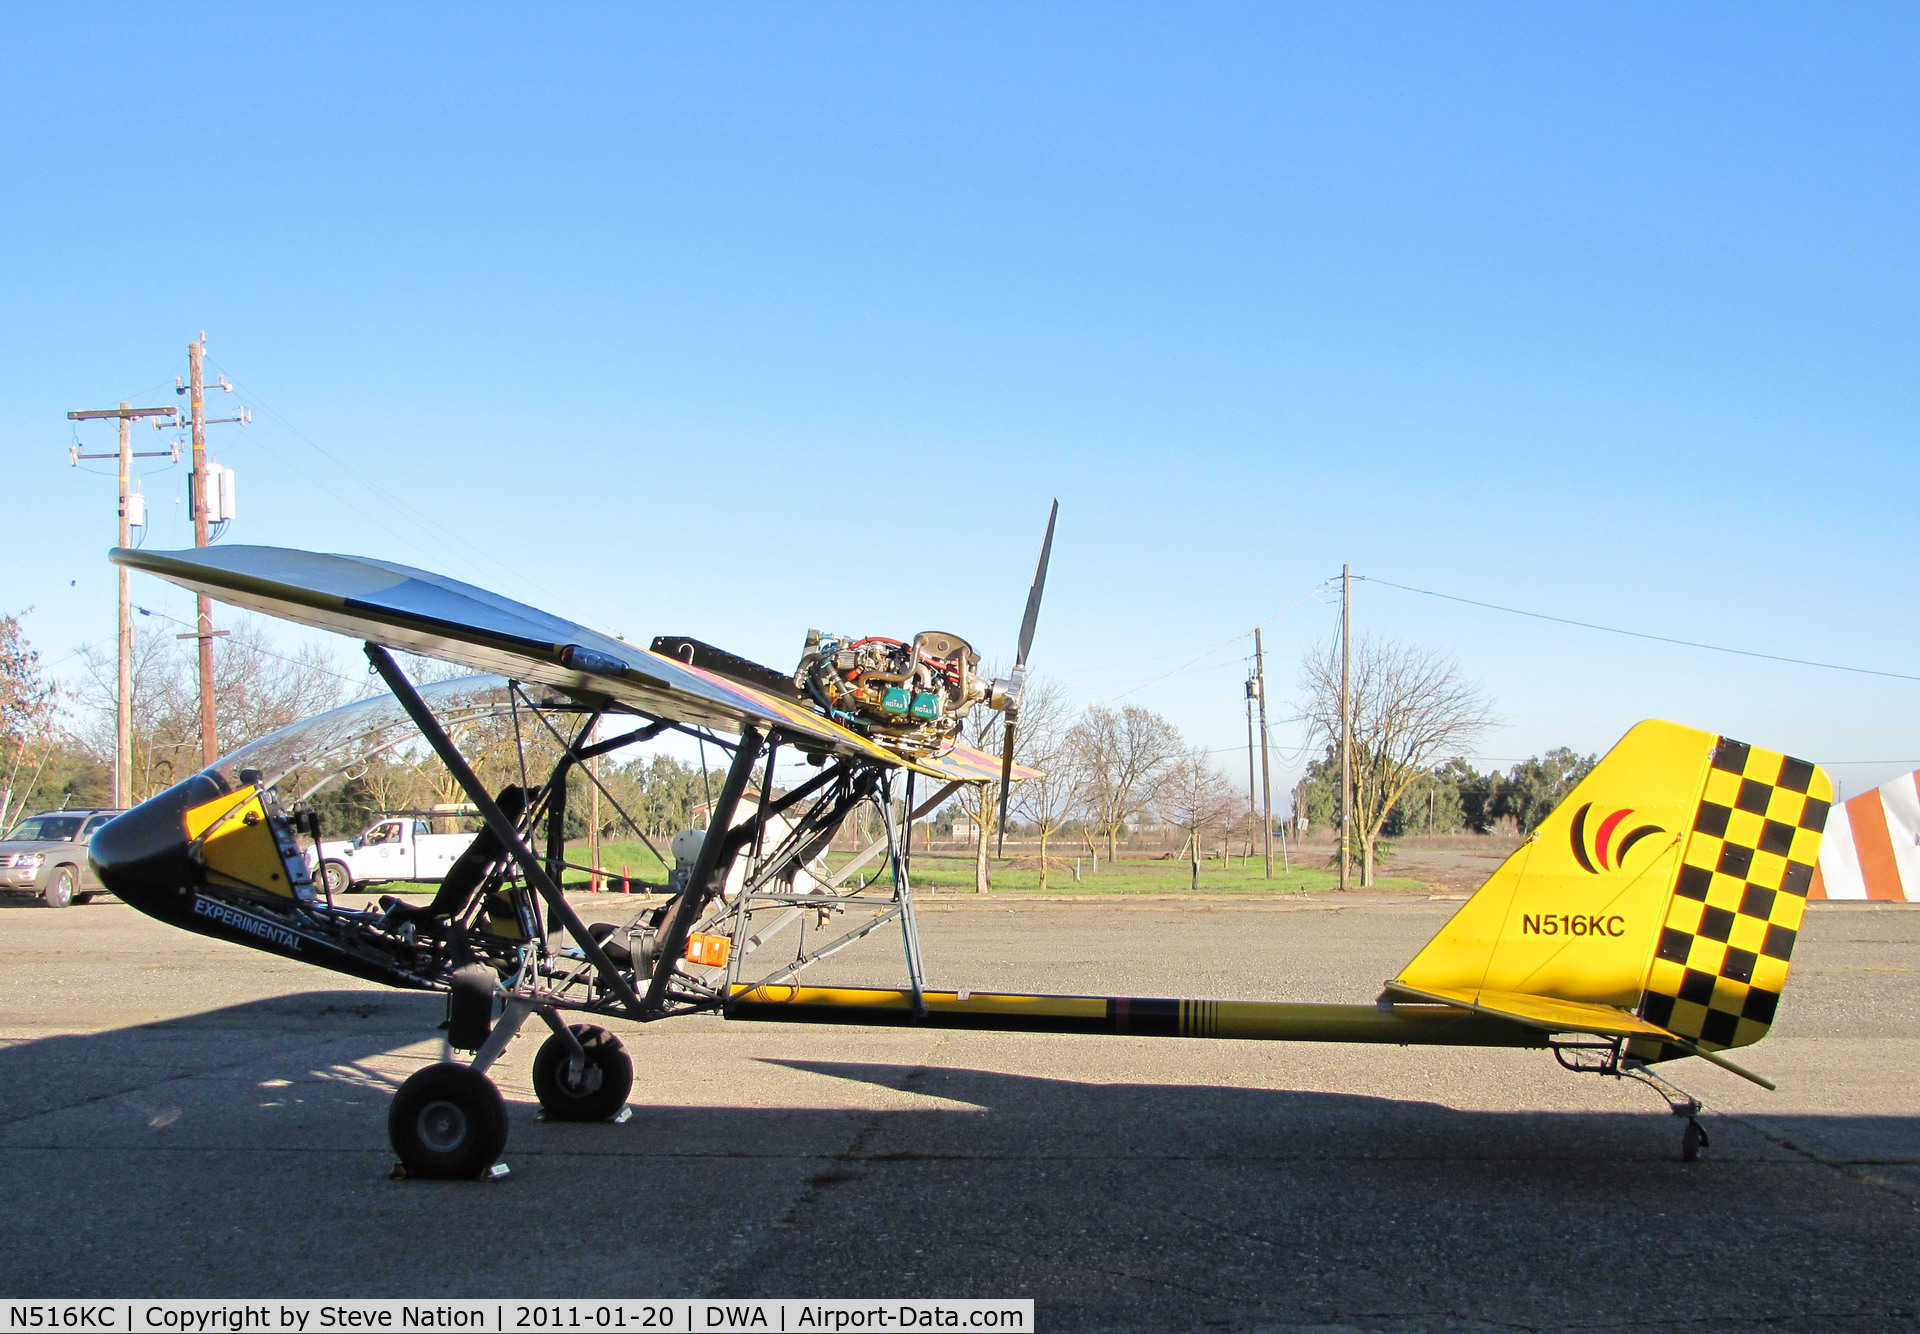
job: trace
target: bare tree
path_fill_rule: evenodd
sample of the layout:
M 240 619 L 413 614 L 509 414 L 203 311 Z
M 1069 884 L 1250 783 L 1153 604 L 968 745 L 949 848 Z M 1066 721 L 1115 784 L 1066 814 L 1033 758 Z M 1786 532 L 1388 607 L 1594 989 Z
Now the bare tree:
M 245 619 L 216 643 L 215 686 L 218 734 L 229 751 L 364 693 L 322 648 L 310 644 L 289 650 L 276 643 L 258 620 Z M 132 795 L 137 802 L 183 778 L 199 767 L 198 679 L 194 651 L 164 632 L 148 630 L 136 636 L 132 666 Z M 86 675 L 79 698 L 92 717 L 83 737 L 96 753 L 110 755 L 113 747 L 116 666 L 111 652 L 83 653 Z
M 1156 805 L 1161 816 L 1187 834 L 1186 850 L 1190 853 L 1192 887 L 1198 890 L 1202 837 L 1209 829 L 1225 827 L 1237 817 L 1240 800 L 1237 790 L 1204 749 L 1196 747 L 1185 751 L 1172 765 L 1162 785 Z
M 1074 731 L 1075 756 L 1085 775 L 1085 808 L 1090 828 L 1104 837 L 1110 863 L 1115 857 L 1117 841 L 1129 818 L 1151 806 L 1183 748 L 1177 730 L 1161 716 L 1143 708 L 1128 706 L 1118 712 L 1100 707 L 1090 708 Z
M 1015 738 L 1015 763 L 1040 768 L 1034 759 L 1037 733 L 1045 726 L 1058 730 L 1059 718 L 1065 707 L 1056 685 L 1039 677 L 1029 681 Z M 956 795 L 956 802 L 973 823 L 976 835 L 975 864 L 976 893 L 987 893 L 990 888 L 988 844 L 996 829 L 1000 784 L 996 781 L 965 784 Z M 990 755 L 1001 756 L 1004 748 L 1004 714 L 978 704 L 964 720 L 960 741 Z M 996 669 L 989 665 L 989 676 Z
M 47 755 L 55 741 L 59 708 L 57 686 L 43 678 L 38 652 L 32 648 L 16 616 L 0 617 L 0 747 L 4 747 L 4 774 L 0 776 L 0 831 L 6 828 L 13 811 L 16 782 L 23 768 L 33 761 L 32 778 L 21 791 L 23 802 L 31 797 Z
M 1034 826 L 1040 840 L 1039 889 L 1046 890 L 1048 879 L 1048 842 L 1080 805 L 1085 780 L 1065 699 L 1055 682 L 1043 680 L 1029 687 L 1022 705 L 1015 748 L 1019 762 L 1038 771 L 1040 776 L 1021 781 L 1014 790 L 1011 808 Z
M 975 891 L 986 894 L 990 889 L 988 849 L 996 815 L 999 784 L 995 781 L 963 784 L 956 795 L 955 801 L 972 822 L 975 841 Z M 986 753 L 995 754 L 1000 751 L 1003 723 L 1002 715 L 978 704 L 965 719 L 960 739 L 966 744 Z M 1016 733 L 1016 747 L 1021 743 Z
M 1477 686 L 1461 680 L 1456 663 L 1442 655 L 1370 637 L 1354 641 L 1349 677 L 1352 765 L 1352 818 L 1363 848 L 1362 887 L 1374 884 L 1376 840 L 1388 814 L 1410 785 L 1444 753 L 1454 752 L 1494 723 L 1489 702 Z M 1310 651 L 1303 661 L 1301 681 L 1315 734 L 1339 746 L 1341 658 L 1338 642 Z

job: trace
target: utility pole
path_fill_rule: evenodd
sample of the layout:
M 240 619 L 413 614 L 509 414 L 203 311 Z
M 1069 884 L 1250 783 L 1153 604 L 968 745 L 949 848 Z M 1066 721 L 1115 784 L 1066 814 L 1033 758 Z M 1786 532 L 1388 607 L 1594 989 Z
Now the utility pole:
M 113 804 L 121 808 L 132 806 L 131 685 L 132 632 L 130 594 L 130 570 L 124 565 L 118 569 L 118 624 L 117 633 L 118 677 L 116 701 L 116 742 Z M 132 525 L 130 479 L 132 460 L 137 457 L 178 456 L 175 451 L 132 452 L 130 436 L 132 420 L 147 417 L 176 417 L 176 407 L 134 409 L 125 400 L 115 409 L 75 411 L 67 414 L 69 420 L 117 419 L 118 426 L 118 449 L 114 455 L 81 453 L 76 446 L 69 452 L 75 466 L 83 459 L 117 458 L 118 464 L 118 547 L 130 546 Z
M 1247 752 L 1249 776 L 1249 811 L 1250 829 L 1258 819 L 1258 791 L 1256 786 L 1255 765 L 1254 700 L 1257 687 L 1257 678 L 1250 674 L 1245 684 L 1246 715 L 1248 743 Z M 1252 856 L 1252 840 L 1250 832 L 1248 858 Z
M 191 439 L 191 493 L 196 549 L 208 546 L 209 500 L 205 454 L 205 421 L 202 364 L 205 333 L 201 339 L 189 344 Z M 197 620 L 195 637 L 198 641 L 202 766 L 211 766 L 218 758 L 213 666 L 213 629 L 209 596 L 202 592 L 196 597 Z
M 1265 878 L 1273 879 L 1270 767 L 1264 682 L 1264 656 L 1260 629 L 1256 627 L 1254 633 L 1256 648 L 1256 668 L 1258 712 L 1259 717 L 1263 808 L 1263 831 L 1265 866 Z
M 599 756 L 595 755 L 588 761 L 589 783 L 589 855 L 592 868 L 589 880 L 590 892 L 598 893 L 601 888 L 600 807 Z M 587 741 L 590 747 L 597 741 L 598 718 L 589 729 Z
M 238 416 L 208 421 L 205 416 L 202 364 L 206 334 L 202 332 L 200 340 L 189 344 L 189 384 L 176 390 L 188 394 L 191 430 L 191 491 L 196 549 L 208 546 L 212 503 L 205 449 L 205 426 L 225 422 L 246 422 L 250 416 L 243 408 Z M 210 597 L 202 593 L 196 597 L 197 631 L 176 638 L 198 640 L 202 766 L 211 766 L 218 757 L 212 639 L 227 632 L 212 629 Z M 222 376 L 219 387 L 231 392 L 231 387 Z
M 1342 582 L 1340 721 L 1341 741 L 1340 870 L 1340 888 L 1343 892 L 1350 888 L 1351 780 L 1350 656 L 1350 565 L 1343 565 Z

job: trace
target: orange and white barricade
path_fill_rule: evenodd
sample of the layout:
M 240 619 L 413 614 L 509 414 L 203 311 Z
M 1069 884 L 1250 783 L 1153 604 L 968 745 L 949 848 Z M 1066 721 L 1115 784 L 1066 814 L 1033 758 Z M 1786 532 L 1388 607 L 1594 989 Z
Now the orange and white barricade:
M 1813 899 L 1904 901 L 1920 901 L 1920 770 L 1903 775 L 1875 789 L 1845 801 L 1830 812 L 1809 897 Z

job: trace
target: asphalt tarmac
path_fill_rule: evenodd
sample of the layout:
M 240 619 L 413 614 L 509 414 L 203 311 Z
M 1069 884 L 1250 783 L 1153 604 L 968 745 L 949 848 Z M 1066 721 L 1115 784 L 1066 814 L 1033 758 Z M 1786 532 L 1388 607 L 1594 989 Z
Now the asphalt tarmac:
M 1692 1059 L 1665 1068 L 1707 1103 L 1711 1146 L 1698 1164 L 1679 1162 L 1681 1124 L 1643 1087 L 1562 1072 L 1547 1053 L 754 1025 L 701 1017 L 623 1031 L 638 1068 L 633 1119 L 622 1125 L 541 1124 L 529 1082 L 535 1038 L 519 1040 L 496 1071 L 511 1108 L 510 1178 L 493 1184 L 390 1181 L 384 1114 L 393 1087 L 437 1053 L 438 1001 L 376 988 L 168 929 L 112 902 L 60 910 L 0 908 L 0 1288 L 9 1296 L 1032 1296 L 1042 1330 L 1879 1329 L 1920 1322 L 1920 911 L 1901 907 L 1814 905 L 1774 1033 L 1742 1058 L 1781 1085 L 1771 1094 Z M 1457 905 L 1356 897 L 1342 902 L 1082 903 L 928 902 L 920 911 L 931 984 L 1077 993 L 1367 1001 Z M 897 981 L 897 936 L 852 951 L 840 980 Z M 580 897 L 589 917 L 613 918 L 626 900 Z

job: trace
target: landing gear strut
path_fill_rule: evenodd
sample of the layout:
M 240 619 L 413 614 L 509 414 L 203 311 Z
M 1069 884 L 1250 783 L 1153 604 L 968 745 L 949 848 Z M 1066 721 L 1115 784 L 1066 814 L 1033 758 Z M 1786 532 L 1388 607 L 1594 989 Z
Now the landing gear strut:
M 1697 1162 L 1701 1150 L 1711 1144 L 1708 1135 L 1697 1119 L 1704 1107 L 1701 1102 L 1652 1070 L 1645 1062 L 1625 1054 L 1622 1043 L 1617 1040 L 1609 1042 L 1579 1041 L 1553 1041 L 1549 1043 L 1562 1067 L 1577 1073 L 1592 1073 L 1636 1080 L 1657 1091 L 1667 1103 L 1670 1113 L 1687 1121 L 1682 1133 L 1681 1160 L 1687 1163 Z

